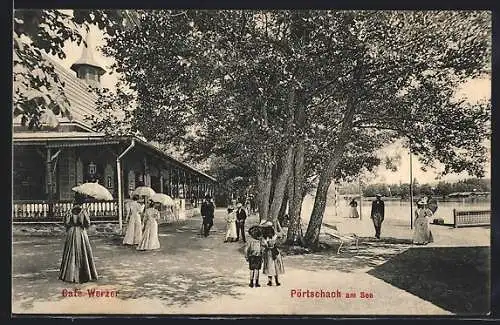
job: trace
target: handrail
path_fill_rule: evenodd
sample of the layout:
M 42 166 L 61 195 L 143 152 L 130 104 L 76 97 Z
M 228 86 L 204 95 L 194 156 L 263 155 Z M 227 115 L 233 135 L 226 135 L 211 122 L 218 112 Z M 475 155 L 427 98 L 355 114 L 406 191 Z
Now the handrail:
M 73 201 L 64 200 L 64 201 L 24 201 L 14 201 L 12 210 L 13 216 L 13 221 L 26 220 L 48 220 L 56 218 L 59 218 L 72 208 L 73 204 Z M 96 201 L 85 202 L 84 205 L 87 206 L 92 217 L 103 218 L 108 218 L 110 217 L 115 218 L 117 215 L 117 200 L 110 201 L 94 200 Z
M 491 210 L 456 210 L 456 214 L 459 215 L 479 214 L 491 213 Z
M 13 204 L 40 204 L 49 203 L 49 200 L 12 200 Z M 92 200 L 84 202 L 87 203 L 104 203 L 109 202 L 107 203 L 117 202 L 117 200 Z M 69 200 L 65 199 L 67 200 L 62 200 L 52 201 L 52 203 L 72 203 L 75 201 L 73 200 Z
M 490 225 L 491 221 L 490 222 L 491 216 L 491 210 L 461 210 L 453 209 L 453 225 L 455 229 L 462 226 L 477 226 Z

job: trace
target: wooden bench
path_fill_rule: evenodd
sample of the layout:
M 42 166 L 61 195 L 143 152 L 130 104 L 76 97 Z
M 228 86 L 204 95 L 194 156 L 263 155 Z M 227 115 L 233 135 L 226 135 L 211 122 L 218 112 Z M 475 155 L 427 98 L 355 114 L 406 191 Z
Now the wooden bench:
M 475 226 L 485 226 L 491 224 L 491 210 L 460 211 L 453 209 L 453 220 L 454 220 L 453 224 L 454 228 L 462 227 Z

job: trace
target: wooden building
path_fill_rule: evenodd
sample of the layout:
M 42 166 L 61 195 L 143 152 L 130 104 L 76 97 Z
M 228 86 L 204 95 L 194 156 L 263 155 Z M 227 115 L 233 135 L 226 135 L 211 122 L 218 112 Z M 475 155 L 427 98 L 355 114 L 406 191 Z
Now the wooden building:
M 97 64 L 88 48 L 84 48 L 81 59 L 70 67 L 76 72 L 76 76 L 55 62 L 53 62 L 56 71 L 65 84 L 65 93 L 70 103 L 71 119 L 59 117 L 57 127 L 38 130 L 29 130 L 21 124 L 19 119 L 14 119 L 13 128 L 13 222 L 49 222 L 60 221 L 64 213 L 70 208 L 73 197 L 72 187 L 88 181 L 97 181 L 109 189 L 115 199 L 111 202 L 93 202 L 89 204 L 94 220 L 122 222 L 123 203 L 138 184 L 152 187 L 156 192 L 169 194 L 178 203 L 180 212 L 188 214 L 206 194 L 213 195 L 216 182 L 214 178 L 166 154 L 154 146 L 136 137 L 110 137 L 93 130 L 86 117 L 96 115 L 96 95 L 89 91 L 89 85 L 98 85 L 104 69 Z

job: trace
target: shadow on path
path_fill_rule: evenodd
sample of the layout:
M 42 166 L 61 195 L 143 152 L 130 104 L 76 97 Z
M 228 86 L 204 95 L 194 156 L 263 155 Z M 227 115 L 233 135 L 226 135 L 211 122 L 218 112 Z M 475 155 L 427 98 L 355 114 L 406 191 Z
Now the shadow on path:
M 247 285 L 247 274 L 244 270 L 245 261 L 239 252 L 241 244 L 235 243 L 231 245 L 223 244 L 221 221 L 209 238 L 200 238 L 198 221 L 192 219 L 180 224 L 163 224 L 159 226 L 159 238 L 161 247 L 158 251 L 139 252 L 132 246 L 122 245 L 123 236 L 94 237 L 90 238 L 99 277 L 96 283 L 77 284 L 65 283 L 57 279 L 64 242 L 64 236 L 19 237 L 15 239 L 13 254 L 13 288 L 12 293 L 13 301 L 22 302 L 22 308 L 30 309 L 35 302 L 54 301 L 65 299 L 62 295 L 62 290 L 77 288 L 85 292 L 87 288 L 99 288 L 118 289 L 120 299 L 146 298 L 159 299 L 165 304 L 182 306 L 194 302 L 205 301 L 218 296 L 225 296 L 239 297 L 238 289 Z
M 322 249 L 321 251 L 308 254 L 289 256 L 292 261 L 300 261 L 300 267 L 304 269 L 313 271 L 320 270 L 333 270 L 347 273 L 361 271 L 378 266 L 409 248 L 412 245 L 410 240 L 391 238 L 390 237 L 377 240 L 367 237 L 359 237 L 359 247 L 357 250 L 354 244 L 345 245 L 340 254 L 336 253 L 340 243 L 337 241 L 332 241 L 328 243 L 328 247 Z
M 396 287 L 404 290 L 451 312 L 462 315 L 483 315 L 489 312 L 490 300 L 490 294 L 489 290 L 490 284 L 490 247 L 427 247 L 425 248 L 412 248 L 394 257 L 385 263 L 369 271 L 368 273 Z

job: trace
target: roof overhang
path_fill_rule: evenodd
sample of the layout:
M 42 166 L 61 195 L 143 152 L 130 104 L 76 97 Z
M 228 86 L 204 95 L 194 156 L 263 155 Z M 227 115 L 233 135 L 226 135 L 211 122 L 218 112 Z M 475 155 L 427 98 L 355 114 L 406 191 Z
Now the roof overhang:
M 189 165 L 185 163 L 179 161 L 173 157 L 167 154 L 158 148 L 144 141 L 134 137 L 134 140 L 140 145 L 156 153 L 158 156 L 171 162 L 174 162 L 181 165 L 181 166 L 186 168 L 199 174 L 213 181 L 213 182 L 217 182 L 217 180 L 213 177 L 200 171 Z
M 121 136 L 111 137 L 101 133 L 93 132 L 15 132 L 13 135 L 13 145 L 42 145 L 53 148 L 69 147 L 90 146 L 104 145 L 126 143 L 133 140 L 140 146 L 153 153 L 159 158 L 170 163 L 174 163 L 180 167 L 190 170 L 214 182 L 218 182 L 215 178 L 200 171 L 191 166 L 179 161 L 156 147 L 136 137 L 128 136 Z

